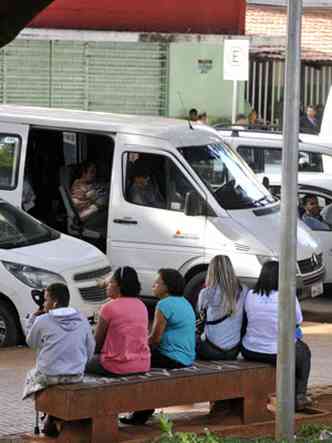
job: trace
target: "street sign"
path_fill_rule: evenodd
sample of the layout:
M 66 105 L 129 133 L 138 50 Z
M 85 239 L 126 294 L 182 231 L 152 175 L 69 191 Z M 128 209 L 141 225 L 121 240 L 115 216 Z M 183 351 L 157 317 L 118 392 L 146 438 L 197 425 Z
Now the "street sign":
M 232 80 L 247 81 L 249 73 L 249 41 L 242 39 L 234 40 L 236 39 L 226 39 L 224 42 L 224 80 Z

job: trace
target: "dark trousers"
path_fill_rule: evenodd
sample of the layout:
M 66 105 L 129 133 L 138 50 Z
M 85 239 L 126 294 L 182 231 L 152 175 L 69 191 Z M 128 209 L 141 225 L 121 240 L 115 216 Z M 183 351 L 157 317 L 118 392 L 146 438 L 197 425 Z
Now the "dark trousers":
M 311 352 L 307 344 L 300 340 L 297 340 L 295 347 L 295 391 L 296 395 L 302 394 L 306 394 L 308 382 L 311 366 Z M 256 361 L 270 364 L 276 367 L 277 359 L 277 354 L 269 354 L 259 353 L 248 350 L 241 345 L 241 352 L 244 358 L 251 361 Z
M 92 375 L 97 375 L 107 377 L 120 377 L 132 375 L 139 375 L 143 374 L 142 372 L 130 373 L 120 373 L 122 374 L 113 373 L 107 370 L 101 365 L 100 358 L 100 354 L 95 354 L 88 362 L 85 369 L 85 373 Z
M 85 373 L 93 375 L 98 375 L 106 377 L 110 377 L 115 376 L 117 375 L 108 371 L 101 365 L 100 360 L 100 354 L 95 354 L 87 363 L 85 370 Z
M 199 339 L 196 346 L 196 349 L 199 359 L 206 360 L 236 360 L 237 357 L 240 351 L 240 345 L 236 346 L 233 348 L 228 350 L 224 350 L 219 348 L 207 339 L 203 340 Z

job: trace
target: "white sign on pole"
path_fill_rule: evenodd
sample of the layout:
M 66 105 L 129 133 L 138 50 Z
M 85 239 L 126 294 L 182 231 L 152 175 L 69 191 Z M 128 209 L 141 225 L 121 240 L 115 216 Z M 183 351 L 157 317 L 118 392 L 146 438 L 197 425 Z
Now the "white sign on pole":
M 249 41 L 242 39 L 237 40 L 233 39 L 225 39 L 224 42 L 224 80 L 235 80 L 244 81 L 248 80 L 249 72 Z

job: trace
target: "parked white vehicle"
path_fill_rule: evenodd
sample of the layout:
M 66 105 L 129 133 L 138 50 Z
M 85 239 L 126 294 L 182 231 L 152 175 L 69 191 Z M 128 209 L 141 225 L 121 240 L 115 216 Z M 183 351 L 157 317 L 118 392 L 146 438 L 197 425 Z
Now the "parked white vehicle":
M 259 182 L 246 163 L 226 145 L 215 130 L 191 125 L 184 121 L 154 117 L 129 116 L 78 111 L 6 106 L 0 106 L 0 146 L 10 157 L 5 166 L 0 163 L 0 195 L 21 207 L 24 173 L 30 181 L 36 194 L 36 209 L 40 218 L 50 223 L 65 220 L 67 232 L 89 239 L 95 237 L 79 218 L 71 201 L 70 188 L 73 178 L 71 173 L 76 165 L 84 160 L 93 161 L 97 167 L 98 181 L 111 183 L 108 202 L 107 235 L 104 246 L 113 267 L 128 265 L 137 269 L 142 284 L 142 294 L 150 298 L 152 284 L 156 271 L 164 266 L 179 269 L 186 279 L 185 293 L 193 302 L 204 281 L 207 265 L 213 256 L 221 253 L 229 255 L 237 273 L 243 283 L 252 286 L 257 279 L 264 261 L 277 258 L 279 252 L 280 204 Z M 321 249 L 303 224 L 298 225 L 298 285 L 302 290 L 302 296 L 318 295 L 321 291 L 324 272 Z M 149 183 L 159 190 L 163 200 L 163 205 L 133 203 L 130 192 L 133 188 L 133 168 L 138 158 L 149 170 Z
M 280 196 L 281 178 L 282 142 L 282 135 L 264 131 L 240 130 L 223 130 L 218 132 L 222 135 L 224 139 L 248 164 L 254 170 L 261 183 L 264 177 L 268 177 L 270 184 L 270 190 L 276 195 Z M 318 196 L 320 204 L 323 207 L 332 202 L 328 200 L 332 193 L 332 148 L 321 145 L 300 142 L 299 147 L 299 171 L 298 175 L 299 189 L 299 200 L 306 194 L 313 194 Z M 320 231 L 310 231 L 319 242 L 323 251 L 326 268 L 325 283 L 332 283 L 332 232 Z
M 110 273 L 110 267 L 106 256 L 93 246 L 80 240 L 60 233 L 36 220 L 23 211 L 0 199 L 0 346 L 16 345 L 21 338 L 21 334 L 27 314 L 34 312 L 38 307 L 33 298 L 33 290 L 42 290 L 53 282 L 62 282 L 68 286 L 71 298 L 71 305 L 81 311 L 89 318 L 93 319 L 94 315 L 106 297 L 105 290 L 96 287 L 96 278 L 105 276 Z

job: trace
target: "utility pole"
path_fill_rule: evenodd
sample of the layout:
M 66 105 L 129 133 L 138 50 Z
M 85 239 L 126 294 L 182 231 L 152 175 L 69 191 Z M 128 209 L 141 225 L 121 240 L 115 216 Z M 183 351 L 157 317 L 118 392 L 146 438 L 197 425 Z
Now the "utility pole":
M 281 190 L 281 225 L 279 279 L 279 333 L 277 367 L 277 404 L 276 427 L 276 438 L 294 442 L 295 377 L 295 308 L 297 257 L 297 189 L 298 155 L 299 114 L 300 106 L 301 30 L 302 0 L 288 0 L 288 31 L 286 65 L 285 82 L 285 91 L 283 129 L 282 185 Z

